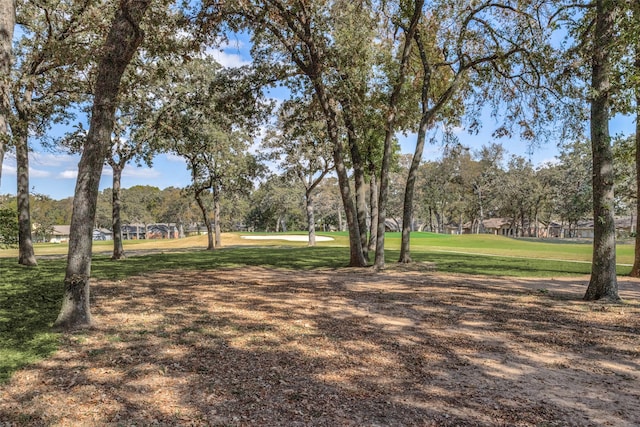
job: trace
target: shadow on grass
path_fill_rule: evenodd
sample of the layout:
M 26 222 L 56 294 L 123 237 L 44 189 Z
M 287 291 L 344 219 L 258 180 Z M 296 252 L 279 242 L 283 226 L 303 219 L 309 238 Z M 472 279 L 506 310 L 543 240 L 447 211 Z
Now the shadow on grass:
M 50 328 L 59 310 L 63 291 L 64 265 L 63 261 L 41 261 L 37 267 L 27 268 L 18 265 L 14 259 L 0 259 L 0 270 L 2 274 L 0 281 L 0 383 L 5 382 L 14 371 L 28 364 L 47 356 L 57 349 L 60 335 L 51 332 Z
M 0 382 L 4 382 L 19 368 L 51 354 L 58 346 L 59 335 L 52 333 L 50 328 L 57 315 L 62 300 L 65 259 L 41 259 L 38 268 L 25 268 L 16 264 L 15 259 L 0 258 L 0 373 Z M 165 270 L 206 270 L 247 266 L 259 266 L 300 270 L 324 268 L 334 269 L 344 267 L 349 257 L 349 249 L 345 247 L 248 247 L 230 248 L 213 251 L 198 251 L 154 254 L 135 256 L 116 262 L 103 255 L 93 257 L 92 276 L 97 279 L 119 280 L 132 276 Z M 589 274 L 591 264 L 447 253 L 413 252 L 413 260 L 435 263 L 437 271 L 441 272 L 479 275 L 529 277 L 553 277 Z M 388 250 L 386 256 L 388 265 L 395 263 L 399 255 L 398 251 Z M 630 267 L 621 267 L 618 274 L 628 274 Z

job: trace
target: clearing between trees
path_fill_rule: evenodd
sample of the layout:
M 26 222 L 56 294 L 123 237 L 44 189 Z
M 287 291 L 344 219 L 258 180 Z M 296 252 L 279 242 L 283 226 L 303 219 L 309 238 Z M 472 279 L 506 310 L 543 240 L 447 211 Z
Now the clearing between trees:
M 381 274 L 365 269 L 294 271 L 253 267 L 205 271 L 166 271 L 115 281 L 95 281 L 93 287 L 93 311 L 97 325 L 93 330 L 66 335 L 61 349 L 51 357 L 16 373 L 10 382 L 0 387 L 0 422 L 18 425 L 96 426 L 113 425 L 184 425 L 461 426 L 640 425 L 640 281 L 620 277 L 620 286 L 624 304 L 585 303 L 581 299 L 588 279 L 520 279 L 441 274 L 416 266 L 395 266 Z

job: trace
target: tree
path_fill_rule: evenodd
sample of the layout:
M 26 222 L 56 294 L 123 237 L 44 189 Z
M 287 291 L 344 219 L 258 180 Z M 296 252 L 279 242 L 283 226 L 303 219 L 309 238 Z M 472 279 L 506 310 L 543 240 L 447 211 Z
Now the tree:
M 636 222 L 635 226 L 636 230 L 634 257 L 634 263 L 629 276 L 636 277 L 640 277 L 640 200 L 640 84 L 637 77 L 640 73 L 640 39 L 637 38 L 637 28 L 640 27 L 640 2 L 631 2 L 632 6 L 631 23 L 630 28 L 625 32 L 632 37 L 631 45 L 633 46 L 633 65 L 632 69 L 635 75 L 635 79 L 632 79 L 633 85 L 633 98 L 635 102 L 635 120 L 636 124 L 634 141 L 635 155 L 634 159 L 636 175 L 636 201 L 635 206 Z
M 10 74 L 12 62 L 12 46 L 15 23 L 15 0 L 0 0 L 0 180 L 2 176 L 2 166 L 4 159 L 5 152 L 9 137 L 7 118 L 10 114 L 10 103 L 9 99 L 10 85 Z
M 251 196 L 253 209 L 248 214 L 247 221 L 253 228 L 261 230 L 278 232 L 293 229 L 297 230 L 304 229 L 305 215 L 303 208 L 304 189 L 299 180 L 285 175 L 272 175 L 265 180 Z
M 261 171 L 254 157 L 247 153 L 250 143 L 250 133 L 269 106 L 262 102 L 262 94 L 254 87 L 261 87 L 255 80 L 262 77 L 249 68 L 223 70 L 212 58 L 203 57 L 189 59 L 167 70 L 167 79 L 169 83 L 161 88 L 154 97 L 160 105 L 156 113 L 151 114 L 136 133 L 136 138 L 185 158 L 192 177 L 188 191 L 195 199 L 202 212 L 202 216 L 208 231 L 208 249 L 213 250 L 220 242 L 220 216 L 221 192 L 225 190 L 241 192 L 252 185 L 251 180 Z M 209 215 L 209 207 L 204 198 L 210 191 L 213 199 L 214 222 Z
M 341 131 L 341 112 L 339 108 L 343 84 L 338 82 L 349 76 L 341 75 L 333 60 L 340 57 L 340 53 L 336 51 L 335 41 L 339 39 L 333 31 L 331 18 L 334 7 L 341 7 L 342 2 L 323 1 L 311 3 L 293 0 L 269 0 L 265 2 L 257 1 L 242 1 L 225 3 L 226 11 L 240 20 L 238 24 L 250 28 L 253 32 L 253 55 L 258 61 L 282 64 L 296 70 L 289 70 L 292 76 L 303 75 L 307 80 L 291 82 L 291 88 L 298 89 L 304 85 L 311 88 L 323 114 L 328 137 L 331 142 L 334 165 L 338 178 L 349 231 L 350 266 L 363 266 L 367 264 L 364 254 L 357 208 L 352 195 L 346 158 L 347 154 Z
M 386 216 L 389 188 L 389 175 L 393 153 L 393 139 L 395 135 L 398 118 L 398 106 L 408 70 L 413 40 L 418 28 L 423 12 L 424 0 L 417 0 L 413 2 L 399 2 L 397 6 L 399 10 L 393 21 L 395 28 L 392 33 L 396 34 L 401 33 L 398 51 L 397 65 L 389 75 L 390 92 L 387 104 L 387 113 L 385 119 L 385 136 L 383 146 L 383 153 L 380 168 L 379 192 L 378 201 L 378 223 L 375 260 L 374 264 L 376 269 L 383 269 L 385 265 L 384 249 Z M 393 42 L 392 47 L 397 43 Z
M 534 138 L 532 129 L 536 127 L 527 120 L 527 113 L 535 120 L 542 120 L 541 108 L 536 103 L 542 104 L 543 94 L 530 95 L 541 83 L 535 56 L 536 42 L 541 33 L 535 14 L 535 8 L 526 2 L 520 2 L 517 7 L 509 2 L 482 1 L 478 2 L 459 2 L 459 9 L 448 2 L 441 3 L 435 2 L 425 16 L 414 36 L 417 50 L 418 77 L 412 82 L 420 96 L 420 110 L 416 144 L 413 161 L 410 168 L 405 192 L 403 229 L 400 262 L 410 262 L 409 246 L 410 240 L 412 203 L 417 170 L 422 157 L 426 133 L 437 121 L 445 125 L 458 123 L 465 113 L 473 118 L 488 101 L 494 104 L 501 102 L 513 105 L 506 121 L 521 127 L 523 136 L 528 139 Z M 506 125 L 499 131 L 509 133 L 512 125 Z
M 46 129 L 52 121 L 64 121 L 70 118 L 73 110 L 67 107 L 84 99 L 89 90 L 87 76 L 90 72 L 91 53 L 96 47 L 93 41 L 101 36 L 102 26 L 95 22 L 104 15 L 101 11 L 110 9 L 99 1 L 87 0 L 80 2 L 47 0 L 39 3 L 23 2 L 17 10 L 16 22 L 20 27 L 22 36 L 15 44 L 16 61 L 12 74 L 11 98 L 12 104 L 12 113 L 8 118 L 11 131 L 11 141 L 16 153 L 19 229 L 19 263 L 25 265 L 37 265 L 32 246 L 29 187 L 29 138 L 33 136 L 44 138 Z M 98 33 L 97 37 L 89 36 Z
M 591 56 L 590 128 L 593 166 L 593 194 L 594 238 L 592 268 L 590 282 L 584 297 L 585 300 L 594 300 L 605 299 L 613 301 L 619 301 L 616 268 L 614 206 L 614 171 L 609 130 L 612 63 L 611 65 L 612 50 L 615 38 L 614 22 L 620 10 L 615 1 L 609 0 L 595 0 L 595 23 Z
M 89 129 L 79 167 L 74 199 L 69 248 L 65 278 L 65 288 L 62 306 L 54 326 L 63 329 L 87 327 L 92 324 L 89 302 L 92 240 L 100 175 L 110 147 L 120 81 L 125 70 L 143 39 L 144 33 L 140 26 L 146 11 L 150 4 L 150 0 L 121 0 L 103 47 L 102 56 L 98 64 L 94 98 Z
M 264 147 L 271 150 L 270 159 L 280 160 L 279 167 L 287 174 L 293 176 L 300 180 L 305 189 L 305 199 L 307 219 L 308 241 L 309 246 L 315 246 L 315 221 L 314 198 L 315 190 L 332 168 L 331 154 L 326 136 L 324 125 L 319 117 L 317 106 L 301 100 L 292 100 L 281 105 L 277 127 L 265 139 L 263 143 Z

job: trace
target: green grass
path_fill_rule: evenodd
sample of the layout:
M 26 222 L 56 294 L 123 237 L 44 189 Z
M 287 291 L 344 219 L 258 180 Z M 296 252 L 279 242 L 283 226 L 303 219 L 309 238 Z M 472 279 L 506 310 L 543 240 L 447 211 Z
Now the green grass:
M 581 275 L 590 273 L 591 244 L 512 239 L 495 236 L 451 236 L 428 233 L 412 233 L 412 256 L 415 261 L 435 263 L 438 272 L 507 276 L 552 277 Z M 18 266 L 14 257 L 0 258 L 0 383 L 5 381 L 19 368 L 48 356 L 57 348 L 61 336 L 51 332 L 51 326 L 57 315 L 61 302 L 66 259 L 62 257 L 55 259 L 40 259 L 38 267 L 28 268 Z M 94 255 L 92 273 L 93 278 L 115 280 L 161 270 L 179 269 L 200 270 L 249 266 L 261 266 L 299 270 L 345 267 L 349 257 L 347 233 L 318 233 L 334 237 L 335 241 L 319 243 L 317 247 L 309 248 L 304 242 L 260 241 L 254 246 L 231 247 L 215 251 L 195 250 L 151 254 L 143 256 L 131 256 L 125 260 L 114 262 L 105 255 Z M 387 245 L 386 262 L 391 265 L 398 259 L 400 239 L 399 233 L 387 233 L 386 238 Z M 618 245 L 618 261 L 622 264 L 631 264 L 633 260 L 633 247 L 629 245 Z M 100 242 L 95 248 L 100 252 L 109 252 L 112 242 Z M 630 271 L 629 265 L 619 265 L 618 274 L 625 275 Z M 144 241 L 133 241 L 134 246 Z
M 60 307 L 64 275 L 64 265 L 62 261 L 41 261 L 39 266 L 35 268 L 19 267 L 13 259 L 0 259 L 1 278 L 0 283 L 0 382 L 6 381 L 13 372 L 23 366 L 47 356 L 57 349 L 59 336 L 51 332 L 50 328 Z

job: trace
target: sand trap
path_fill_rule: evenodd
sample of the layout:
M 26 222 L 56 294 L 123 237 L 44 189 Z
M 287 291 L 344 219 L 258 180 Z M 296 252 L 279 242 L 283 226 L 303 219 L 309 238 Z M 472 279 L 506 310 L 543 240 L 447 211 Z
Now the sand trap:
M 240 237 L 243 239 L 256 240 L 275 240 L 298 241 L 308 241 L 308 235 L 244 235 Z M 325 241 L 330 241 L 335 240 L 331 237 L 323 236 L 316 236 L 316 242 Z

